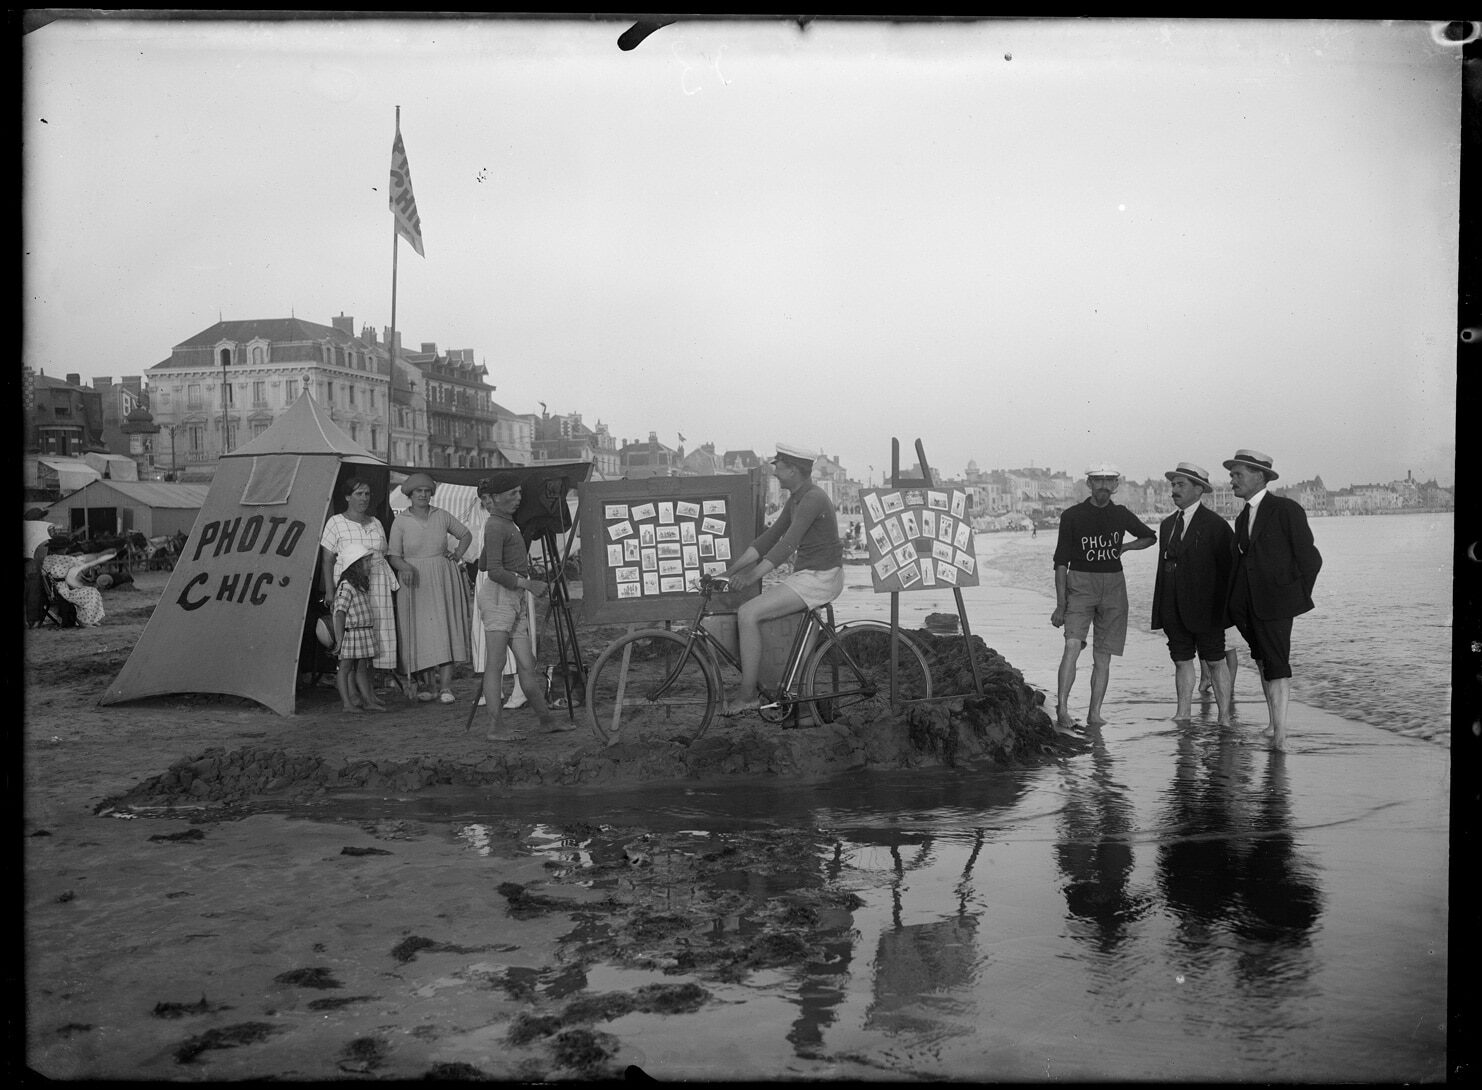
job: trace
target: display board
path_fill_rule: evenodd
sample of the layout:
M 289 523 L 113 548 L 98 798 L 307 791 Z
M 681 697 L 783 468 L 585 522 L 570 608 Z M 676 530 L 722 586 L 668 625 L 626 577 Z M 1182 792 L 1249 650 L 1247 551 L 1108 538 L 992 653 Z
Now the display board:
M 967 493 L 959 489 L 932 487 L 923 483 L 866 490 L 861 494 L 868 551 L 874 590 L 879 593 L 957 588 L 978 585 L 979 579 L 972 524 L 967 515 Z
M 700 574 L 722 574 L 755 538 L 760 512 L 756 477 L 749 474 L 699 477 L 659 477 L 584 484 L 580 490 L 584 619 L 588 621 L 650 621 L 692 619 L 699 601 L 691 587 Z M 718 596 L 711 601 L 716 611 L 731 611 L 758 589 L 754 586 L 743 592 Z

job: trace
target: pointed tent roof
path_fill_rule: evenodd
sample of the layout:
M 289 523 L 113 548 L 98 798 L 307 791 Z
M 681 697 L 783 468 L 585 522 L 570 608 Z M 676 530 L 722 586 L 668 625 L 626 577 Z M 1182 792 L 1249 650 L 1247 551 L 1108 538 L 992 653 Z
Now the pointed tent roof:
M 223 456 L 229 458 L 284 454 L 312 455 L 321 454 L 336 454 L 346 461 L 385 465 L 384 460 L 374 455 L 348 436 L 306 391 L 259 436 Z

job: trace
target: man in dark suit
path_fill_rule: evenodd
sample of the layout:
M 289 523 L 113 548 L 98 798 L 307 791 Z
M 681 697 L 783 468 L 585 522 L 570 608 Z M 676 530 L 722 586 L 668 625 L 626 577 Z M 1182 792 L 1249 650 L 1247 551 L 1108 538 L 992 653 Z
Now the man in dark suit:
M 1153 594 L 1151 628 L 1164 631 L 1175 670 L 1176 720 L 1192 719 L 1191 703 L 1196 677 L 1195 656 L 1202 660 L 1212 680 L 1221 725 L 1229 724 L 1231 686 L 1225 660 L 1226 605 L 1233 555 L 1233 533 L 1224 519 L 1200 502 L 1204 494 L 1213 491 L 1206 470 L 1190 462 L 1181 462 L 1175 470 L 1166 472 L 1178 511 L 1161 522 L 1159 530 L 1159 558 Z
M 1236 521 L 1232 573 L 1228 603 L 1229 614 L 1245 640 L 1261 672 L 1270 721 L 1266 730 L 1272 750 L 1286 750 L 1286 717 L 1291 676 L 1290 649 L 1293 618 L 1313 608 L 1312 592 L 1322 561 L 1303 509 L 1296 501 L 1268 493 L 1266 484 L 1278 478 L 1269 455 L 1243 448 L 1223 464 L 1230 472 L 1233 494 L 1247 502 Z

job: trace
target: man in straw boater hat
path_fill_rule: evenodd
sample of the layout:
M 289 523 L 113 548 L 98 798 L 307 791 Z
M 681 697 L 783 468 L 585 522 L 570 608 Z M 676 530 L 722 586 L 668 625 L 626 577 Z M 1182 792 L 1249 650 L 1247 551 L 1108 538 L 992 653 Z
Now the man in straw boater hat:
M 1192 719 L 1191 703 L 1196 678 L 1195 657 L 1202 661 L 1211 677 L 1221 726 L 1230 723 L 1231 683 L 1225 660 L 1226 607 L 1232 561 L 1233 533 L 1227 521 L 1200 502 L 1205 494 L 1214 492 L 1207 471 L 1192 462 L 1183 462 L 1167 473 L 1177 511 L 1163 520 L 1159 528 L 1159 556 L 1152 602 L 1151 629 L 1164 631 L 1175 670 L 1176 720 Z
M 1322 562 L 1303 508 L 1296 501 L 1267 492 L 1268 483 L 1279 478 L 1270 456 L 1252 449 L 1241 449 L 1222 465 L 1229 471 L 1234 495 L 1246 502 L 1235 523 L 1232 575 L 1228 597 L 1228 614 L 1249 646 L 1251 655 L 1259 667 L 1270 720 L 1265 732 L 1273 750 L 1284 752 L 1291 672 L 1290 653 L 1293 618 L 1314 608 L 1311 595 Z
M 761 623 L 829 603 L 841 593 L 844 585 L 842 549 L 834 507 L 827 494 L 810 479 L 816 456 L 799 447 L 778 443 L 772 460 L 777 481 L 790 495 L 777 519 L 752 542 L 724 573 L 735 588 L 749 586 L 794 555 L 793 574 L 740 605 L 737 616 L 742 678 L 739 688 L 724 707 L 724 715 L 735 716 L 762 706 L 758 690 L 762 646 Z
M 1120 469 L 1102 461 L 1085 470 L 1090 494 L 1087 499 L 1066 509 L 1061 516 L 1057 544 L 1053 558 L 1057 604 L 1051 618 L 1052 626 L 1064 628 L 1065 645 L 1057 678 L 1056 732 L 1073 736 L 1079 728 L 1068 709 L 1068 699 L 1076 677 L 1077 660 L 1094 623 L 1093 666 L 1087 724 L 1094 727 L 1106 722 L 1100 712 L 1109 681 L 1111 658 L 1123 653 L 1128 617 L 1128 605 L 1121 553 L 1148 548 L 1157 543 L 1157 534 L 1123 506 L 1110 501 L 1121 481 Z M 1134 539 L 1124 544 L 1127 533 Z

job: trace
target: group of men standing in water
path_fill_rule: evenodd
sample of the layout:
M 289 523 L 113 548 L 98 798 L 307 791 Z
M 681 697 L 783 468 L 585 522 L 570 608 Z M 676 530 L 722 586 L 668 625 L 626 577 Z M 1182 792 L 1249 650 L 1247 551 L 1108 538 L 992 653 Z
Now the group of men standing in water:
M 1104 724 L 1101 709 L 1109 681 L 1111 657 L 1123 654 L 1128 608 L 1121 553 L 1159 547 L 1150 626 L 1164 632 L 1175 668 L 1176 719 L 1190 719 L 1196 657 L 1202 662 L 1213 688 L 1221 725 L 1230 723 L 1233 710 L 1232 677 L 1226 659 L 1225 628 L 1235 626 L 1260 670 L 1269 719 L 1265 733 L 1273 750 L 1285 750 L 1293 618 L 1313 608 L 1312 592 L 1322 561 L 1301 505 L 1268 491 L 1267 484 L 1279 478 L 1269 455 L 1243 448 L 1225 462 L 1234 495 L 1246 502 L 1233 527 L 1200 500 L 1213 489 L 1207 471 L 1189 461 L 1166 473 L 1177 510 L 1154 531 L 1111 499 L 1122 481 L 1119 469 L 1105 462 L 1086 469 L 1090 496 L 1062 514 L 1054 559 L 1056 604 L 1050 623 L 1064 629 L 1065 646 L 1057 677 L 1056 731 L 1074 736 L 1082 731 L 1067 709 L 1079 656 L 1092 634 L 1093 664 L 1087 726 Z

